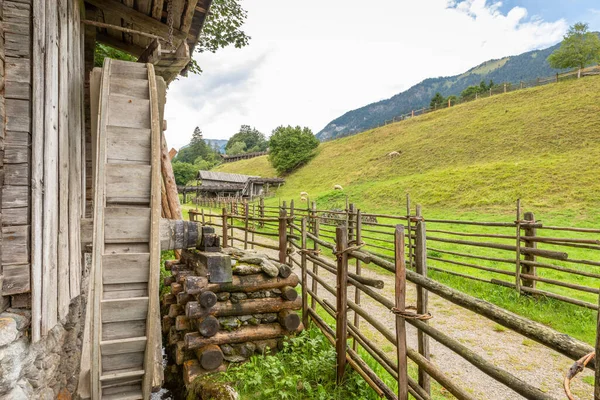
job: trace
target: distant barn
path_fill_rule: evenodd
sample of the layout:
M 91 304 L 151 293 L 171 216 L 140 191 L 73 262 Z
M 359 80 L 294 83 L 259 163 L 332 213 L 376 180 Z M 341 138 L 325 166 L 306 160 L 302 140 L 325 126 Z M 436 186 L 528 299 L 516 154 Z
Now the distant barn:
M 196 192 L 198 197 L 209 198 L 230 197 L 251 199 L 266 195 L 272 187 L 278 187 L 286 182 L 281 178 L 265 178 L 258 176 L 254 176 L 202 170 L 197 174 L 198 186 L 179 187 L 179 192 L 184 195 L 184 202 L 187 193 Z

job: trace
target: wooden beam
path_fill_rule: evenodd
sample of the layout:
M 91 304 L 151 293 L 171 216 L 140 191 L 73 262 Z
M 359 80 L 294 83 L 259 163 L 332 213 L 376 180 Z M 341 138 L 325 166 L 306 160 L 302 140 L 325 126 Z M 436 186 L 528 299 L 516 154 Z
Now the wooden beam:
M 196 9 L 196 6 L 198 2 L 198 0 L 188 0 L 187 5 L 185 12 L 183 16 L 182 23 L 180 29 L 184 32 L 189 32 Z
M 119 50 L 121 50 L 133 55 L 134 56 L 139 57 L 143 53 L 145 49 L 139 46 L 120 41 L 112 37 L 105 33 L 97 32 L 96 36 L 96 40 L 101 43 L 105 44 Z
M 137 62 L 155 64 L 159 62 L 161 58 L 161 47 L 160 42 L 156 39 L 154 39 L 139 57 Z
M 169 33 L 169 29 L 167 25 L 151 17 L 125 5 L 115 0 L 84 0 L 88 3 L 93 5 L 106 12 L 118 15 L 126 22 L 136 25 L 140 28 L 154 34 L 160 35 L 166 39 Z M 185 40 L 189 37 L 187 33 L 175 28 L 173 30 L 173 37 L 180 40 Z M 190 40 L 196 40 L 192 36 Z

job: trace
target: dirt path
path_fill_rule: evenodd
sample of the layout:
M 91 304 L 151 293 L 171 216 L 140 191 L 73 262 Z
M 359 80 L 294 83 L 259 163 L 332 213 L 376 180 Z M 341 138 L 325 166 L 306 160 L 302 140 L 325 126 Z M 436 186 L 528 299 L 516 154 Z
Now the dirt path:
M 570 359 L 546 347 L 505 328 L 477 314 L 453 304 L 430 292 L 429 297 L 429 309 L 434 318 L 429 321 L 431 325 L 460 342 L 476 353 L 492 363 L 558 399 L 566 398 L 562 386 L 565 373 L 574 362 Z M 449 376 L 479 399 L 524 399 L 519 394 L 489 377 L 464 359 L 430 337 L 431 361 Z M 376 318 L 393 332 L 395 325 L 394 317 L 385 307 L 363 294 L 361 298 L 361 305 L 368 313 Z M 593 377 L 593 372 L 586 368 L 572 384 L 572 391 L 577 399 L 588 399 L 593 397 L 593 386 L 583 381 L 583 377 Z M 366 322 L 361 321 L 361 330 L 368 330 L 368 337 L 372 340 L 394 360 L 396 348 Z M 391 299 L 394 299 L 394 277 L 371 270 L 364 266 L 361 273 L 365 276 L 384 280 L 385 286 L 380 292 Z M 407 324 L 408 347 L 417 349 L 417 334 L 415 328 Z M 407 281 L 407 304 L 416 304 L 416 286 Z M 319 274 L 326 282 L 335 287 L 335 276 L 320 267 Z M 320 286 L 318 295 L 335 303 L 335 298 Z M 274 245 L 275 241 L 256 235 L 256 242 Z M 276 258 L 277 252 L 260 248 L 259 250 Z M 349 299 L 354 299 L 354 287 L 348 287 Z M 243 237 L 243 231 L 237 231 L 235 237 Z M 353 312 L 349 312 L 349 319 L 354 320 Z M 300 275 L 299 268 L 295 267 L 295 272 Z

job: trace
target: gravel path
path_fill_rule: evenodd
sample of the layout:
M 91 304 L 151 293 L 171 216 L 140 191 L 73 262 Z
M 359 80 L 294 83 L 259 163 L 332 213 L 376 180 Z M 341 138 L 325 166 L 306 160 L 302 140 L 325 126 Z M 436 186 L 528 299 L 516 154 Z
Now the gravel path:
M 434 317 L 428 323 L 453 338 L 492 363 L 558 399 L 566 398 L 562 386 L 564 375 L 573 363 L 570 359 L 546 347 L 505 328 L 484 317 L 453 304 L 430 292 L 429 297 L 429 310 Z M 430 338 L 431 361 L 449 376 L 479 399 L 521 399 L 525 398 L 491 378 L 443 345 Z M 362 293 L 361 305 L 368 313 L 376 318 L 393 332 L 395 325 L 394 317 L 386 308 Z M 593 397 L 593 386 L 583 381 L 584 377 L 593 377 L 593 372 L 587 369 L 580 373 L 572 384 L 572 391 L 577 399 L 589 399 Z M 395 358 L 395 347 L 366 322 L 361 321 L 361 331 L 367 331 L 367 336 L 393 359 Z M 386 286 L 379 291 L 389 299 L 394 299 L 394 279 L 392 275 L 382 274 L 363 266 L 362 275 L 383 280 Z M 417 348 L 417 329 L 407 324 L 408 347 Z M 407 281 L 407 304 L 416 304 L 416 286 Z M 326 282 L 335 287 L 335 276 L 320 267 L 319 274 Z M 335 303 L 335 298 L 323 288 L 319 287 L 318 295 Z M 257 235 L 255 241 L 273 245 L 275 241 Z M 260 248 L 261 252 L 277 258 L 277 252 Z M 348 286 L 348 299 L 354 299 L 354 286 Z M 242 231 L 238 231 L 235 236 L 239 238 L 243 237 Z M 352 322 L 354 313 L 349 311 L 349 318 Z M 447 392 L 444 397 L 454 398 Z M 300 275 L 299 268 L 295 267 L 295 272 Z

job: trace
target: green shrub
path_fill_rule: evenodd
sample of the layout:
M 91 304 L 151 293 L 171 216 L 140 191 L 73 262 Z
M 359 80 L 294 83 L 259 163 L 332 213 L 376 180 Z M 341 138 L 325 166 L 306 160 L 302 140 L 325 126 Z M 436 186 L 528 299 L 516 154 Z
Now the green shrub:
M 319 142 L 308 127 L 301 128 L 300 126 L 294 127 L 289 126 L 285 127 L 281 126 L 274 130 L 269 142 L 269 159 L 272 165 L 280 175 L 291 172 L 309 161 L 315 155 L 314 150 L 318 147 Z

